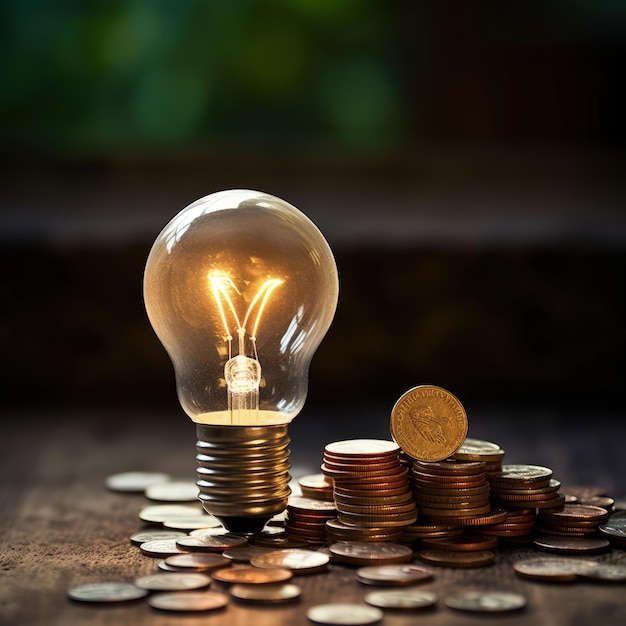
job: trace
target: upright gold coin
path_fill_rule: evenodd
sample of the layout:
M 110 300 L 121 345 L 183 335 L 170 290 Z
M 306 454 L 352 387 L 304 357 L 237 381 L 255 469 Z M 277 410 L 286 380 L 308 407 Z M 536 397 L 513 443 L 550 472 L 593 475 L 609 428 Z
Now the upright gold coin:
M 401 450 L 414 459 L 421 461 L 440 461 L 453 455 L 464 443 L 468 428 L 467 416 L 463 406 L 457 398 L 445 389 L 432 385 L 420 385 L 409 390 L 400 397 L 392 409 L 390 423 L 392 439 L 400 446 Z

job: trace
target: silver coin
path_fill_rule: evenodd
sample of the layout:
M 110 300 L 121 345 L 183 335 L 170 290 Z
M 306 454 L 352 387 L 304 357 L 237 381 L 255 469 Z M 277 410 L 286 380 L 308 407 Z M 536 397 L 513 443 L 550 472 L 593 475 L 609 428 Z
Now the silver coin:
M 144 492 L 148 487 L 170 481 L 169 474 L 158 472 L 134 471 L 132 472 L 125 472 L 112 475 L 107 477 L 106 482 L 106 486 L 109 490 L 120 492 L 139 493 Z
M 317 572 L 326 567 L 330 559 L 327 555 L 320 552 L 303 549 L 292 548 L 272 551 L 252 558 L 250 562 L 252 566 L 263 568 L 285 568 L 294 572 L 294 574 L 300 574 Z
M 247 546 L 247 541 L 245 537 L 222 533 L 221 535 L 199 536 L 187 536 L 177 540 L 177 545 L 180 549 L 185 551 L 210 552 L 221 552 L 226 549 L 238 547 L 239 548 Z
M 189 573 L 181 572 L 165 572 L 163 573 L 142 576 L 135 579 L 134 583 L 138 588 L 154 591 L 180 591 L 198 589 L 207 587 L 211 584 L 211 580 L 206 574 L 190 572 Z
M 494 613 L 514 611 L 520 610 L 526 606 L 526 599 L 523 595 L 516 593 L 504 591 L 467 591 L 446 597 L 444 601 L 449 608 L 466 611 Z
M 104 603 L 123 602 L 135 600 L 142 598 L 148 595 L 148 591 L 140 588 L 133 584 L 120 582 L 103 582 L 99 583 L 92 583 L 75 586 L 68 591 L 68 596 L 73 600 L 85 602 Z
M 223 593 L 211 591 L 195 592 L 191 591 L 189 592 L 180 591 L 169 593 L 161 593 L 151 596 L 148 600 L 148 604 L 152 607 L 156 609 L 168 611 L 192 612 L 199 611 L 210 611 L 222 608 L 228 604 L 229 600 L 228 596 Z
M 274 550 L 274 548 L 267 548 L 255 546 L 247 546 L 245 547 L 228 549 L 223 551 L 221 555 L 237 563 L 249 563 L 252 558 L 265 554 Z
M 180 531 L 168 530 L 145 530 L 131 535 L 130 540 L 132 544 L 138 546 L 149 541 L 173 539 L 178 539 L 187 535 L 185 533 Z
M 407 563 L 408 564 L 395 564 L 376 566 L 368 566 L 359 568 L 356 574 L 357 580 L 365 584 L 376 585 L 406 585 L 424 581 L 431 579 L 434 573 L 432 569 L 425 566 Z
M 162 523 L 164 528 L 176 530 L 185 530 L 187 531 L 200 529 L 221 527 L 221 523 L 217 518 L 212 515 L 201 513 L 198 514 L 182 516 L 168 517 Z
M 619 583 L 626 582 L 626 566 L 622 565 L 600 563 L 594 568 L 585 571 L 581 573 L 581 577 L 600 582 L 617 582 Z
M 236 583 L 230 589 L 231 596 L 243 601 L 266 604 L 278 604 L 292 601 L 300 597 L 301 593 L 301 589 L 297 585 L 289 583 L 274 583 L 259 585 Z
M 365 595 L 364 599 L 366 603 L 384 609 L 403 609 L 412 610 L 430 607 L 436 604 L 438 599 L 436 594 L 430 591 L 414 589 L 403 589 L 401 590 L 388 590 L 371 592 Z
M 547 551 L 565 554 L 594 554 L 607 551 L 611 548 L 609 540 L 598 537 L 577 537 L 555 536 L 543 536 L 534 538 L 533 543 L 537 548 Z
M 384 615 L 382 610 L 376 607 L 354 603 L 331 603 L 313 606 L 307 611 L 307 618 L 316 623 L 330 625 L 348 625 L 356 626 L 376 623 L 381 621 Z
M 176 544 L 176 539 L 164 539 L 162 540 L 156 540 L 150 541 L 140 544 L 139 548 L 144 555 L 152 557 L 164 557 L 177 554 L 184 552 L 178 548 Z
M 160 505 L 149 505 L 141 509 L 138 514 L 139 519 L 146 522 L 156 524 L 161 524 L 168 519 L 179 517 L 202 514 L 203 510 L 201 505 L 181 504 L 164 504 Z
M 148 486 L 144 492 L 145 496 L 150 500 L 166 502 L 192 502 L 198 500 L 199 489 L 194 481 L 171 481 L 171 482 L 155 484 Z

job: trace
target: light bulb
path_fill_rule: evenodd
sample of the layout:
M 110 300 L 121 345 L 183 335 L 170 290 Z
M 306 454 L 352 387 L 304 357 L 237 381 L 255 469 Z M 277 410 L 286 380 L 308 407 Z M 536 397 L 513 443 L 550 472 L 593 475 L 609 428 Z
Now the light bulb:
M 335 260 L 329 245 L 315 224 L 296 207 L 277 197 L 257 191 L 238 189 L 212 193 L 187 206 L 164 227 L 151 248 L 144 271 L 144 298 L 148 319 L 174 365 L 177 394 L 183 409 L 196 424 L 199 497 L 206 511 L 219 519 L 231 532 L 255 532 L 262 529 L 270 518 L 286 509 L 290 477 L 288 424 L 302 409 L 307 396 L 310 361 L 334 318 L 338 297 L 338 278 Z

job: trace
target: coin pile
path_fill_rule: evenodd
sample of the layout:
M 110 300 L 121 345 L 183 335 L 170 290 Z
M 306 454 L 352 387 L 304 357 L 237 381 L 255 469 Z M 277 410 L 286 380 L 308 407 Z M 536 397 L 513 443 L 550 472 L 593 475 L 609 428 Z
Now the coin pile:
M 297 496 L 291 496 L 288 500 L 285 522 L 285 531 L 288 538 L 302 541 L 308 544 L 319 545 L 326 545 L 326 522 L 337 517 L 337 509 L 331 495 L 330 501 Z
M 501 505 L 513 508 L 526 508 L 531 507 L 537 509 L 562 507 L 565 503 L 565 497 L 559 493 L 560 482 L 552 478 L 553 472 L 551 468 L 535 465 L 503 465 L 500 471 L 489 476 L 489 482 L 493 500 Z
M 471 517 L 488 513 L 491 509 L 489 484 L 487 480 L 485 461 L 461 461 L 448 460 L 437 462 L 414 461 L 411 476 L 414 497 L 421 513 L 427 518 L 437 521 L 462 517 Z
M 532 533 L 535 522 L 536 514 L 534 509 L 527 508 L 525 509 L 518 509 L 507 511 L 505 519 L 502 522 L 481 526 L 481 533 L 496 536 L 502 539 L 523 538 L 529 537 Z
M 608 520 L 610 513 L 604 508 L 590 505 L 566 504 L 559 510 L 543 510 L 538 513 L 535 527 L 538 532 L 550 535 L 577 537 L 583 537 L 597 534 L 600 525 Z
M 418 509 L 413 498 L 408 469 L 401 464 L 399 457 L 400 447 L 393 441 L 374 439 L 356 439 L 330 443 L 325 446 L 321 472 L 333 481 L 333 498 L 337 508 L 337 519 L 345 525 L 360 528 L 395 528 L 409 525 L 417 521 Z
M 461 535 L 464 531 L 463 527 L 452 524 L 435 524 L 418 518 L 417 522 L 408 526 L 403 527 L 400 542 L 401 543 L 420 548 L 422 540 L 427 539 L 453 537 Z

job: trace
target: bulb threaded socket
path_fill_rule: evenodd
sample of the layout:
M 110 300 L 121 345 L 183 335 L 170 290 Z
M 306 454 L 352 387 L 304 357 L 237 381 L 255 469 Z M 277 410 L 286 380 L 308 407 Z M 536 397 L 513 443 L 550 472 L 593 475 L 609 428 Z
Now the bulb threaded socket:
M 219 519 L 226 529 L 235 533 L 250 533 L 259 532 L 273 516 L 284 511 L 291 491 L 289 486 L 290 476 L 288 425 L 284 424 L 264 426 L 232 426 L 197 424 L 196 454 L 199 497 L 205 510 Z

